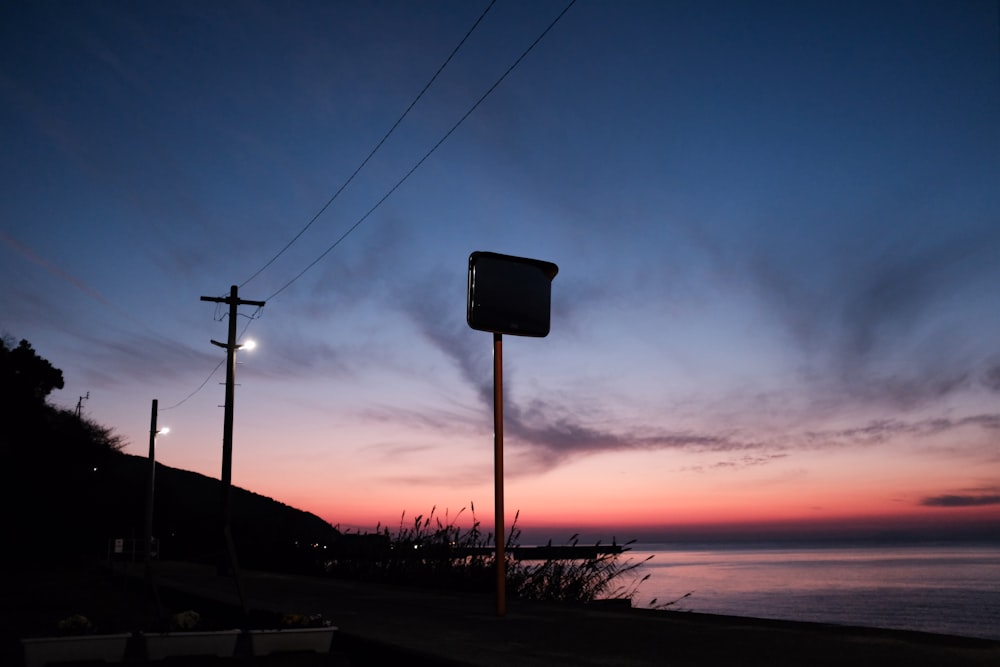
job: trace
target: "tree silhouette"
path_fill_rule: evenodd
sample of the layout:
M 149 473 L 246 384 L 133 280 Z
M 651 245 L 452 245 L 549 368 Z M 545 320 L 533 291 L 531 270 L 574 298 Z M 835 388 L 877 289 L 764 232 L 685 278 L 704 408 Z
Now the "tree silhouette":
M 69 410 L 49 405 L 45 400 L 52 391 L 63 387 L 62 372 L 36 353 L 24 339 L 16 347 L 8 336 L 0 340 L 0 490 L 0 522 L 7 540 L 0 552 L 0 565 L 7 561 L 21 568 L 75 565 L 96 558 L 106 558 L 110 538 L 129 538 L 141 533 L 144 522 L 149 460 L 123 453 L 124 440 L 112 430 Z M 324 545 L 338 538 L 339 532 L 320 518 L 242 489 L 236 489 L 233 506 L 235 539 L 245 565 L 299 571 L 314 571 L 323 552 L 308 545 Z M 155 525 L 163 552 L 173 558 L 201 559 L 214 562 L 215 553 L 210 545 L 217 543 L 219 480 L 190 472 L 157 466 Z
M 50 393 L 55 389 L 62 389 L 64 385 L 62 371 L 56 368 L 47 360 L 37 355 L 28 341 L 23 339 L 14 347 L 12 338 L 4 337 L 0 342 L 0 394 L 6 405 L 24 406 L 26 403 L 43 404 Z
M 97 536 L 96 522 L 109 511 L 104 468 L 119 454 L 124 442 L 113 431 L 71 411 L 49 405 L 47 399 L 51 392 L 64 386 L 62 371 L 37 354 L 26 339 L 15 346 L 12 338 L 4 337 L 0 342 L 0 520 L 15 540 L 17 553 L 6 553 L 6 557 L 25 558 L 34 561 L 63 557 L 80 550 Z

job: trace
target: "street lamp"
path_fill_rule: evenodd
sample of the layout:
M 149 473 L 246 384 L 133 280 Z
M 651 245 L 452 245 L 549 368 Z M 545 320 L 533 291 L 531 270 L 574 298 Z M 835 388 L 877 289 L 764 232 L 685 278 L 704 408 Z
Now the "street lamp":
M 237 285 L 231 285 L 229 297 L 214 297 L 202 296 L 200 300 L 218 303 L 224 303 L 229 306 L 228 335 L 226 344 L 211 339 L 212 344 L 227 350 L 226 399 L 224 421 L 222 475 L 222 533 L 228 555 L 229 565 L 232 569 L 244 617 L 245 619 L 248 612 L 230 527 L 230 499 L 233 413 L 235 362 L 235 353 L 242 346 L 237 343 L 237 328 L 238 305 L 252 305 L 262 309 L 266 302 L 240 299 Z M 218 570 L 221 575 L 225 567 L 220 560 Z
M 153 398 L 152 403 L 148 457 L 149 465 L 146 505 L 145 538 L 144 543 L 144 560 L 147 579 L 151 582 L 152 530 L 155 481 L 155 440 L 157 435 L 170 433 L 168 428 L 157 429 L 157 422 L 158 400 Z

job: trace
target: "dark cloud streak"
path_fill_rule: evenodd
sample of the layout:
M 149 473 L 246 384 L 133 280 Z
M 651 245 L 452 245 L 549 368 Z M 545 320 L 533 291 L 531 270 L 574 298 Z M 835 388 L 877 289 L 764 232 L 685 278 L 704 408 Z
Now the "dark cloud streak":
M 719 466 L 762 465 L 786 456 L 789 448 L 813 449 L 878 445 L 903 437 L 926 437 L 966 427 L 1000 430 L 1000 413 L 931 419 L 909 420 L 899 417 L 875 420 L 853 428 L 785 434 L 748 442 L 729 432 L 698 432 L 682 430 L 627 428 L 621 432 L 595 427 L 571 408 L 549 399 L 513 400 L 511 389 L 518 380 L 510 374 L 505 374 L 504 430 L 511 441 L 524 447 L 520 454 L 539 472 L 550 469 L 575 458 L 606 452 L 660 450 L 696 452 L 754 452 L 740 462 L 726 459 Z M 846 372 L 839 374 L 840 393 L 868 403 L 915 407 L 973 385 L 982 372 L 931 365 L 879 377 L 871 374 L 862 362 L 876 344 L 884 344 L 882 334 L 921 316 L 945 287 L 928 283 L 919 269 L 931 267 L 933 275 L 945 280 L 944 274 L 954 273 L 960 277 L 972 269 L 955 268 L 974 250 L 959 245 L 935 255 L 931 252 L 886 266 L 855 282 L 859 286 L 842 311 L 828 305 L 820 320 L 833 321 L 839 313 L 846 314 L 846 345 L 838 349 L 851 352 L 839 360 L 860 373 L 856 379 Z M 431 275 L 410 285 L 410 298 L 401 301 L 401 307 L 431 344 L 453 361 L 483 407 L 492 412 L 493 394 L 490 347 L 457 316 L 452 304 L 455 295 L 445 295 L 439 287 L 446 283 L 441 275 Z M 806 290 L 785 294 L 790 315 L 808 296 Z M 900 302 L 885 312 L 885 300 Z M 465 287 L 456 284 L 456 294 Z M 994 377 L 987 372 L 987 383 Z
M 995 350 L 981 344 L 982 319 L 962 319 L 950 305 L 987 292 L 996 281 L 1000 236 L 994 226 L 975 226 L 959 235 L 914 214 L 914 219 L 893 227 L 873 227 L 868 244 L 848 251 L 836 265 L 828 261 L 846 240 L 823 247 L 828 256 L 778 255 L 771 249 L 761 250 L 747 261 L 745 275 L 751 279 L 750 285 L 778 316 L 801 347 L 810 383 L 837 404 L 879 404 L 904 411 L 924 407 L 956 393 L 981 387 L 1000 392 Z
M 1000 495 L 939 495 L 924 498 L 920 503 L 922 506 L 933 507 L 953 508 L 962 507 L 974 507 L 1000 505 Z
M 675 450 L 731 452 L 761 448 L 762 444 L 740 442 L 724 435 L 702 434 L 690 432 L 617 433 L 588 426 L 564 408 L 536 401 L 525 407 L 510 399 L 511 380 L 505 376 L 504 433 L 528 448 L 527 455 L 537 472 L 550 469 L 570 459 L 591 454 L 614 451 L 671 449 Z M 490 411 L 493 407 L 492 361 L 463 322 L 459 323 L 448 317 L 450 310 L 439 300 L 421 298 L 408 301 L 407 311 L 427 339 L 457 365 L 464 380 L 473 387 L 480 403 Z
M 876 420 L 859 427 L 836 430 L 806 432 L 803 437 L 805 443 L 817 447 L 826 447 L 852 445 L 859 445 L 863 446 L 876 445 L 901 436 L 918 437 L 930 436 L 967 427 L 977 427 L 988 430 L 1000 430 L 1000 413 L 972 415 L 956 419 L 948 418 L 927 419 L 909 422 L 897 419 Z

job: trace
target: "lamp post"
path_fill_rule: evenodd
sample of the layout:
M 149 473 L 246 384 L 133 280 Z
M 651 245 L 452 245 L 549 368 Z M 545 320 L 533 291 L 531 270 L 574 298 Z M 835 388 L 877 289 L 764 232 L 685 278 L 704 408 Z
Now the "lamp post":
M 152 402 L 148 456 L 149 465 L 146 504 L 145 536 L 144 543 L 144 559 L 146 578 L 151 583 L 152 578 L 151 567 L 152 549 L 153 539 L 152 535 L 155 482 L 155 439 L 158 434 L 165 434 L 169 432 L 169 428 L 157 429 L 158 400 L 153 398 Z

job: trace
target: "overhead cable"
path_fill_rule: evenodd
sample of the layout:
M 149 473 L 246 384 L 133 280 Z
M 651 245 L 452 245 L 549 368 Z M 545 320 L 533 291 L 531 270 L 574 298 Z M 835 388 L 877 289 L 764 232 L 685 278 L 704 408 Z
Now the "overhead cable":
M 571 0 L 560 13 L 521 54 L 513 63 L 468 110 L 420 160 L 398 181 L 362 216 L 331 245 L 290 280 L 265 299 L 270 301 L 293 284 L 334 249 L 349 235 L 356 229 L 418 169 L 480 105 L 521 62 L 559 21 L 577 0 Z
M 238 286 L 243 287 L 263 272 L 298 240 L 328 208 L 354 179 L 391 135 L 423 96 L 467 40 L 493 6 L 497 0 L 492 0 L 419 93 L 413 100 L 402 114 L 378 142 L 367 156 L 321 208 L 295 236 L 269 260 L 249 277 Z
M 219 369 L 226 361 L 226 357 L 218 362 L 205 379 L 198 387 L 184 398 L 176 403 L 167 407 L 159 408 L 160 411 L 170 410 L 178 407 L 186 402 L 202 390 Z M 263 308 L 258 307 L 256 311 L 251 315 L 247 316 L 248 320 L 236 340 L 242 339 L 253 320 L 257 319 Z M 221 317 L 216 321 L 221 321 Z

